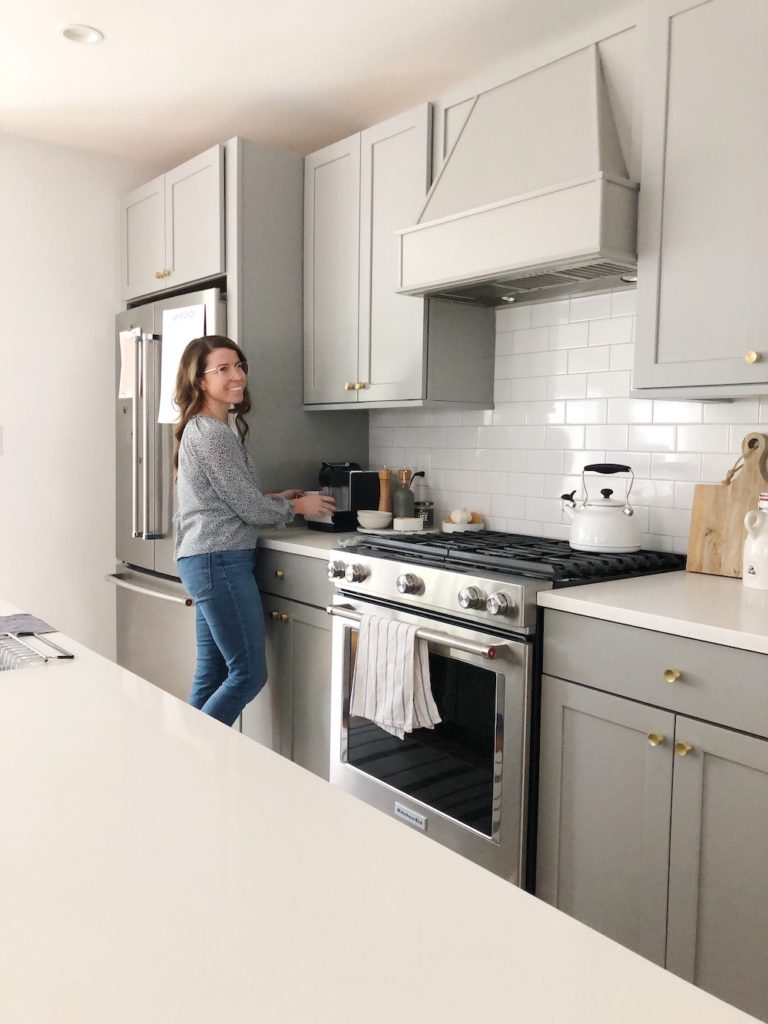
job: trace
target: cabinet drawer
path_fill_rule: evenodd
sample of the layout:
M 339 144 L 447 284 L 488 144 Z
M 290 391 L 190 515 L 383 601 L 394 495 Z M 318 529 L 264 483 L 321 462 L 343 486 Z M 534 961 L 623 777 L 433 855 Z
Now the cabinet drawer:
M 259 549 L 256 567 L 256 575 L 259 589 L 263 592 L 321 607 L 325 607 L 330 603 L 333 589 L 327 574 L 327 560 L 313 557 L 281 552 L 269 549 Z
M 548 609 L 544 617 L 543 667 L 545 673 L 697 718 L 768 737 L 768 655 L 761 654 Z

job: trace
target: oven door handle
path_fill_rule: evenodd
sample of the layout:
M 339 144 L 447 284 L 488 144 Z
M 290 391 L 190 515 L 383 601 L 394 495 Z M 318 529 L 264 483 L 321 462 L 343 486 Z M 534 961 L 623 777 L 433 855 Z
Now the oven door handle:
M 512 646 L 510 642 L 500 641 L 491 645 L 462 640 L 442 632 L 419 628 L 416 634 L 417 638 L 442 644 L 468 653 L 481 656 L 491 660 L 496 658 L 499 648 Z M 326 607 L 327 613 L 360 622 L 363 617 L 362 613 L 356 611 L 350 606 L 336 605 Z

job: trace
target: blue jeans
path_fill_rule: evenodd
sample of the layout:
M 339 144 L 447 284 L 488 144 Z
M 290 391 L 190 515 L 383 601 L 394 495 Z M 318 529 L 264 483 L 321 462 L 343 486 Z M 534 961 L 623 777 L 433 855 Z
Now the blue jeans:
M 180 578 L 196 606 L 197 663 L 189 700 L 190 704 L 226 724 L 233 725 L 242 710 L 262 690 L 267 678 L 263 609 L 254 574 L 255 549 L 235 551 L 222 551 L 179 558 L 177 565 Z

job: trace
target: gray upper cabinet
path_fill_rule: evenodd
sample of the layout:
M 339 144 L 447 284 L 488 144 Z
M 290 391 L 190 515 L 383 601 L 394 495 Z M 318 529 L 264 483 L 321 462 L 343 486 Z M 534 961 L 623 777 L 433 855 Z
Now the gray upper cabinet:
M 225 272 L 224 209 L 224 147 L 217 145 L 132 192 L 121 201 L 121 298 L 126 301 L 221 275 Z
M 768 4 L 763 0 L 651 0 L 648 14 L 639 228 L 638 298 L 634 385 L 636 389 L 668 389 L 666 397 L 731 397 L 768 392 L 768 292 L 765 287 L 768 265 L 765 228 L 768 223 L 768 193 L 764 182 L 768 156 L 768 67 L 765 56 L 768 33 Z
M 437 303 L 397 294 L 398 266 L 397 230 L 417 222 L 430 180 L 431 107 L 425 104 L 308 156 L 305 161 L 304 398 L 307 406 L 318 408 L 418 406 L 446 403 L 489 407 L 492 403 L 494 328 L 492 311 L 441 303 L 456 312 L 452 317 Z
M 764 880 L 768 857 L 768 714 L 763 710 L 768 656 L 550 610 L 545 613 L 536 895 L 713 994 L 762 1019 L 768 1019 L 768 891 Z

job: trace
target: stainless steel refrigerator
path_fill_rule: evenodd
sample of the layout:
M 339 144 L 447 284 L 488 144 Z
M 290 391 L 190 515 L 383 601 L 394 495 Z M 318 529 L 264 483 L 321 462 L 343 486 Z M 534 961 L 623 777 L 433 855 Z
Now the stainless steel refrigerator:
M 116 546 L 117 570 L 110 578 L 117 586 L 117 663 L 185 700 L 193 674 L 195 655 L 194 610 L 177 577 L 173 551 L 174 543 L 172 519 L 175 509 L 172 424 L 157 422 L 160 402 L 164 311 L 203 305 L 206 334 L 226 334 L 226 301 L 218 288 L 211 288 L 137 306 L 116 316 Z M 120 397 L 121 372 L 131 380 L 130 397 Z M 121 331 L 127 344 L 120 346 Z

